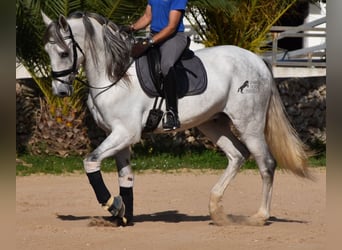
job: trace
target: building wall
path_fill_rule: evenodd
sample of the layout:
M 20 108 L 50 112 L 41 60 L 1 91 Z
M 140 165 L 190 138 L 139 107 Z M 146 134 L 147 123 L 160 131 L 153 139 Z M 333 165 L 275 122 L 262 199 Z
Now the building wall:
M 326 16 L 326 2 L 324 1 L 325 2 L 320 1 L 318 4 L 310 4 L 309 7 L 309 14 L 305 20 L 304 23 L 308 23 L 310 22 Z M 310 47 L 322 44 L 326 41 L 326 38 L 314 37 L 305 37 L 303 41 L 303 47 Z M 322 28 L 326 28 L 326 24 L 323 24 L 316 27 Z M 310 34 L 310 31 L 306 32 Z M 315 32 L 318 33 L 320 32 Z

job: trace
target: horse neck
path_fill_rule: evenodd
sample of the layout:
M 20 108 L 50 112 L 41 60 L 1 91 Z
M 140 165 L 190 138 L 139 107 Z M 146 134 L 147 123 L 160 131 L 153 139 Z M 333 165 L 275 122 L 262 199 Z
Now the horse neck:
M 83 64 L 88 81 L 91 86 L 98 88 L 110 86 L 111 84 L 116 85 L 127 84 L 127 79 L 118 80 L 116 84 L 117 78 L 115 77 L 121 77 L 120 72 L 124 73 L 127 69 L 126 66 L 129 66 L 126 62 L 122 64 L 118 69 L 119 73 L 115 72 L 112 68 L 117 66 L 115 64 L 106 66 L 108 62 L 106 58 L 105 45 L 103 35 L 103 29 L 102 25 L 92 18 L 89 18 L 91 22 L 94 29 L 94 33 L 90 38 L 81 18 L 73 21 L 73 23 L 69 22 L 72 29 L 75 29 L 75 39 L 80 45 L 84 53 L 84 64 Z M 107 70 L 113 71 L 111 77 L 107 75 Z M 111 48 L 112 52 L 116 52 L 115 48 Z M 121 58 L 126 58 L 119 54 L 120 55 L 116 55 Z M 120 42 L 125 43 L 125 40 L 121 40 Z M 114 61 L 117 59 L 113 59 L 110 61 Z M 113 76 L 113 73 L 117 75 Z

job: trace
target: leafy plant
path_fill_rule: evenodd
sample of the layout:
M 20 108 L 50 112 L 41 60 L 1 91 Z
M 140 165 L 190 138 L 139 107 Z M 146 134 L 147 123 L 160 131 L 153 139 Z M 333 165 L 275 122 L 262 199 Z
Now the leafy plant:
M 207 47 L 226 44 L 236 45 L 255 52 L 260 52 L 265 44 L 269 30 L 276 22 L 297 0 L 277 0 L 273 1 L 263 0 L 232 0 L 228 1 L 222 0 L 190 0 L 187 15 L 188 20 L 197 32 L 203 42 Z

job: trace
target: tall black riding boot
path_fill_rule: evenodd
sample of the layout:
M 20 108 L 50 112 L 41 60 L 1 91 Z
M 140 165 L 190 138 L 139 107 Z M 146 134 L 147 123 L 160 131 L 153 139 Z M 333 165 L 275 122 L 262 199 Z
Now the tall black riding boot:
M 180 127 L 180 124 L 178 116 L 178 103 L 177 91 L 176 74 L 175 70 L 172 66 L 168 73 L 165 77 L 164 82 L 164 91 L 166 103 L 166 113 L 164 114 L 163 121 L 163 129 L 166 130 L 172 130 Z

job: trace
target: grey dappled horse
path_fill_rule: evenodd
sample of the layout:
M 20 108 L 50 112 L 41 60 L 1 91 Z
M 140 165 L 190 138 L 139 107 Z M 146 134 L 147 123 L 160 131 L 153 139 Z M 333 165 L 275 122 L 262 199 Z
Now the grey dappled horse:
M 135 65 L 130 56 L 131 41 L 126 33 L 120 31 L 118 26 L 98 14 L 77 12 L 68 17 L 60 16 L 58 20 L 53 21 L 42 13 L 47 29 L 45 37 L 45 49 L 51 59 L 52 77 L 52 93 L 60 97 L 72 95 L 73 90 L 72 83 L 81 65 L 84 69 L 90 86 L 87 104 L 96 122 L 107 134 L 106 139 L 84 159 L 84 167 L 99 202 L 104 208 L 125 222 L 132 220 L 133 214 L 133 173 L 130 163 L 130 146 L 139 142 L 148 114 L 154 103 L 154 99 L 145 94 L 138 81 Z M 210 192 L 209 211 L 212 220 L 219 225 L 228 224 L 229 220 L 220 204 L 225 190 L 247 158 L 252 155 L 257 162 L 263 183 L 261 204 L 257 213 L 247 219 L 247 223 L 262 224 L 270 217 L 270 210 L 273 180 L 277 164 L 301 177 L 308 177 L 307 158 L 303 145 L 288 121 L 270 69 L 259 56 L 239 47 L 226 45 L 202 49 L 194 52 L 203 63 L 207 72 L 208 84 L 204 93 L 179 99 L 179 115 L 182 126 L 177 131 L 196 127 L 225 153 L 229 162 L 226 169 Z M 101 160 L 114 155 L 118 172 L 120 195 L 113 197 L 104 184 L 100 170 Z M 231 122 L 238 132 L 239 136 L 234 135 L 230 128 Z M 154 132 L 164 133 L 160 124 Z

